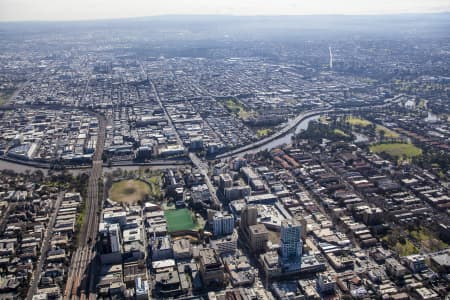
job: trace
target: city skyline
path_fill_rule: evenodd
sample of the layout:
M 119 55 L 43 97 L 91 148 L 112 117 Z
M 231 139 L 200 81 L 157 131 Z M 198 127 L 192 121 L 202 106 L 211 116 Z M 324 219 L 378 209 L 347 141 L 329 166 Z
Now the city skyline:
M 234 15 L 251 16 L 274 15 L 368 15 L 391 14 L 426 13 L 450 12 L 450 2 L 442 0 L 434 0 L 425 2 L 417 0 L 409 1 L 402 0 L 393 2 L 385 0 L 379 1 L 366 0 L 362 1 L 349 0 L 343 1 L 318 0 L 313 2 L 303 3 L 293 0 L 267 1 L 262 5 L 258 5 L 256 0 L 209 1 L 205 0 L 192 1 L 180 0 L 154 1 L 132 0 L 125 2 L 99 0 L 89 1 L 85 0 L 77 1 L 63 1 L 43 0 L 39 1 L 21 0 L 0 0 L 0 22 L 15 21 L 63 21 L 86 20 L 115 19 L 165 15 Z
M 431 300 L 444 299 L 450 291 L 450 5 L 441 0 L 421 1 L 318 0 L 303 4 L 302 0 L 228 0 L 165 0 L 130 0 L 123 4 L 109 1 L 0 0 L 0 267 L 0 299 L 144 300 L 153 299 L 219 300 L 230 299 L 360 299 Z M 1 22 L 20 18 L 36 21 Z

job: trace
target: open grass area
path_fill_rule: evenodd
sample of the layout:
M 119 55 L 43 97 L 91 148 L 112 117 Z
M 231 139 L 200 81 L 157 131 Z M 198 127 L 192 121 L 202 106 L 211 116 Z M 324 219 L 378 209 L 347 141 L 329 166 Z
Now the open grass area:
M 265 128 L 257 130 L 257 134 L 258 138 L 260 138 L 265 137 L 271 134 L 272 132 L 272 130 L 268 128 Z
M 13 94 L 13 91 L 10 91 L 6 92 L 0 92 L 0 105 L 2 105 L 6 104 L 6 103 Z
M 149 184 L 150 190 L 150 191 L 149 195 L 155 198 L 157 198 L 161 196 L 161 191 L 160 184 L 161 176 L 159 175 L 155 175 L 149 178 L 145 178 L 145 181 Z
M 365 119 L 354 116 L 349 116 L 346 120 L 348 124 L 355 126 L 366 127 L 372 124 L 373 123 Z
M 427 107 L 427 105 L 428 101 L 424 99 L 421 99 L 419 102 L 417 107 L 420 109 L 426 109 Z
M 165 210 L 164 213 L 168 226 L 168 231 L 171 232 L 186 230 L 191 230 L 195 228 L 196 226 L 193 219 L 192 214 L 188 209 L 184 208 L 182 209 L 177 209 Z
M 421 246 L 422 247 L 432 252 L 442 250 L 448 247 L 449 245 L 442 241 L 438 238 L 436 236 L 434 233 L 425 228 L 419 228 L 419 229 L 411 231 L 410 232 L 411 237 L 412 237 L 419 242 L 420 242 Z
M 345 137 L 349 137 L 350 136 L 343 131 L 344 130 L 338 129 L 334 129 L 334 134 Z
M 330 123 L 331 118 L 325 115 L 321 115 L 318 120 L 320 123 L 325 124 L 326 124 L 326 125 Z
M 120 203 L 126 203 L 124 204 L 134 205 L 139 201 L 143 200 L 151 194 L 151 189 L 149 185 L 139 180 L 123 180 L 113 184 L 109 192 L 109 198 L 113 201 Z
M 236 101 L 232 99 L 229 99 L 225 101 L 225 105 L 227 109 L 233 113 L 238 114 L 239 114 L 241 110 L 245 110 L 243 109 L 245 108 Z
M 419 249 L 416 247 L 414 245 L 410 240 L 406 239 L 405 238 L 405 243 L 403 244 L 399 242 L 398 241 L 394 247 L 395 251 L 401 256 L 406 256 L 419 253 Z
M 85 221 L 86 213 L 86 204 L 84 201 L 83 204 L 81 212 L 79 213 L 78 214 L 76 218 L 76 226 L 77 228 L 81 228 Z
M 383 242 L 387 243 L 388 247 L 395 251 L 396 252 L 401 256 L 406 256 L 419 253 L 419 249 L 413 244 L 411 240 L 406 237 L 408 233 L 401 231 L 397 230 L 399 229 L 394 229 L 391 233 L 381 238 Z
M 251 116 L 251 112 L 246 111 L 242 104 L 233 99 L 229 99 L 225 101 L 225 105 L 228 110 L 232 113 L 236 115 L 242 119 L 244 119 L 250 116 Z
M 79 242 L 80 234 L 81 230 L 86 220 L 87 209 L 86 205 L 86 201 L 83 201 L 82 204 L 81 211 L 77 213 L 76 219 L 75 222 L 75 236 L 76 244 L 74 245 L 78 245 L 80 241 Z
M 376 131 L 379 136 L 381 131 L 385 132 L 384 133 L 384 137 L 387 138 L 398 138 L 400 137 L 399 134 L 394 131 L 391 130 L 385 127 L 380 125 L 376 125 Z
M 384 152 L 391 156 L 400 159 L 402 159 L 405 155 L 407 159 L 418 156 L 422 155 L 422 150 L 412 144 L 406 143 L 383 143 L 370 146 L 370 151 L 376 153 L 380 153 Z

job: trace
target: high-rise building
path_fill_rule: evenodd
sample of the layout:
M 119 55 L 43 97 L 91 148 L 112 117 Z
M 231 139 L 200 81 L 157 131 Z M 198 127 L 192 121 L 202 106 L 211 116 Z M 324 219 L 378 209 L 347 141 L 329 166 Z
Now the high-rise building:
M 213 249 L 206 248 L 201 249 L 199 254 L 200 268 L 199 268 L 203 283 L 207 287 L 212 284 L 219 285 L 225 284 L 224 267 L 219 257 Z
M 230 201 L 231 201 L 244 198 L 248 196 L 250 196 L 251 192 L 250 186 L 246 185 L 244 186 L 239 186 L 225 187 L 223 191 L 223 194 L 225 198 L 225 200 Z
M 248 233 L 249 237 L 248 239 L 250 243 L 250 247 L 252 251 L 258 253 L 263 251 L 266 249 L 266 245 L 268 240 L 268 236 L 269 232 L 263 224 L 258 224 L 256 225 L 251 225 L 249 228 Z
M 118 263 L 122 261 L 122 241 L 121 232 L 119 224 L 99 223 L 99 230 L 101 241 L 100 247 L 101 255 L 101 259 L 102 263 Z
M 232 215 L 223 213 L 224 212 L 216 212 L 212 218 L 212 225 L 213 235 L 216 236 L 231 234 L 233 232 L 234 228 L 234 218 Z
M 317 280 L 316 279 L 317 285 L 317 289 L 319 293 L 324 294 L 333 294 L 335 290 L 336 282 L 334 278 L 329 274 L 321 273 L 323 274 L 319 274 Z
M 268 239 L 268 231 L 263 224 L 257 224 L 258 211 L 256 205 L 250 205 L 243 208 L 241 212 L 241 217 L 240 230 L 244 240 L 248 245 L 251 251 L 257 253 L 261 252 L 265 250 Z
M 302 228 L 300 223 L 294 219 L 288 220 L 283 220 L 281 224 L 281 237 L 280 258 L 282 261 L 285 268 L 292 269 L 300 269 L 302 253 L 302 247 L 303 245 L 301 237 L 301 232 Z
M 306 239 L 307 233 L 307 223 L 306 219 L 302 216 L 297 216 L 296 219 L 300 224 L 301 226 L 301 237 L 304 241 Z
M 229 188 L 233 186 L 233 180 L 230 174 L 226 173 L 222 174 L 220 174 L 219 179 L 219 190 L 223 192 L 225 188 Z
M 257 223 L 257 216 L 258 214 L 257 207 L 253 205 L 251 205 L 243 208 L 241 212 L 241 227 L 247 230 L 249 226 L 256 225 Z

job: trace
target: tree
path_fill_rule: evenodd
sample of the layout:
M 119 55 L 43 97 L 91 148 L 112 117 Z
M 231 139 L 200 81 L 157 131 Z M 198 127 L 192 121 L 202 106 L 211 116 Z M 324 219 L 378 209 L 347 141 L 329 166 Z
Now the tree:
M 380 136 L 380 141 L 383 142 L 385 138 L 385 134 L 386 134 L 384 130 L 380 130 L 379 134 Z

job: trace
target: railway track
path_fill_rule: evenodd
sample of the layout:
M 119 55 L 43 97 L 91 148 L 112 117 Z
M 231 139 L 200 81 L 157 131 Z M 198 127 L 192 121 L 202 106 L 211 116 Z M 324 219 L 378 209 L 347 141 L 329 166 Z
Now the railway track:
M 88 185 L 86 201 L 86 220 L 79 233 L 78 246 L 73 256 L 64 293 L 63 299 L 84 299 L 88 296 L 91 299 L 95 299 L 94 289 L 95 271 L 95 261 L 96 255 L 95 242 L 97 234 L 98 223 L 99 199 L 99 181 L 102 176 L 102 155 L 104 147 L 105 137 L 106 121 L 105 117 L 101 115 L 97 115 L 99 120 L 99 128 L 98 132 L 96 150 L 93 157 L 93 162 Z

